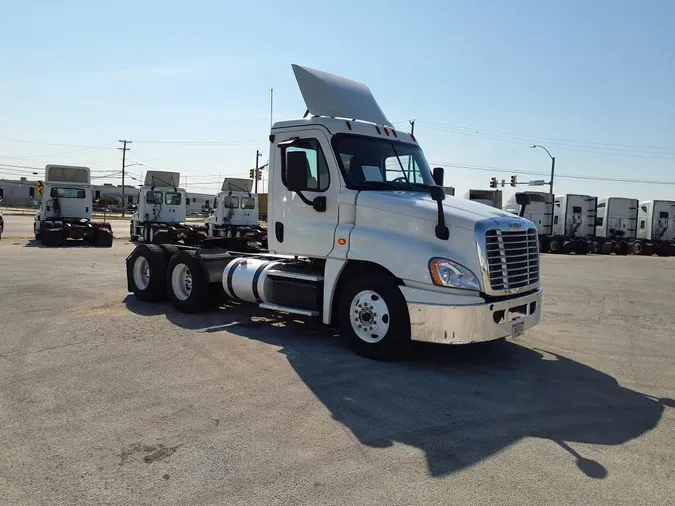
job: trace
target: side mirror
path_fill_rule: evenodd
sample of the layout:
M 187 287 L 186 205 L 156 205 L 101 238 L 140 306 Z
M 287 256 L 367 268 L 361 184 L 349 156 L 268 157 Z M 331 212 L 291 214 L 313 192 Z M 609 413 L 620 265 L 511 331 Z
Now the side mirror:
M 532 200 L 530 194 L 524 193 L 516 193 L 516 201 L 518 205 L 522 206 L 526 206 L 530 204 Z
M 445 192 L 443 187 L 438 185 L 434 185 L 429 187 L 429 193 L 432 199 L 433 200 L 437 202 L 441 202 L 446 199 L 445 198 Z
M 441 167 L 435 167 L 432 172 L 432 176 L 434 181 L 437 186 L 443 187 L 444 185 L 444 169 Z
M 296 151 L 292 152 L 287 152 L 286 159 L 286 185 L 289 190 L 295 192 L 299 192 L 307 190 L 307 183 L 308 163 L 306 153 L 302 151 Z

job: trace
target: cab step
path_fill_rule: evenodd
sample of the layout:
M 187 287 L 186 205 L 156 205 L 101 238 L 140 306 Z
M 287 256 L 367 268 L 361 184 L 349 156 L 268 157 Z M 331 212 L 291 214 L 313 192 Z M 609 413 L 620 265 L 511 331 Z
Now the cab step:
M 272 303 L 263 303 L 259 304 L 260 308 L 274 311 L 290 313 L 291 314 L 296 314 L 309 317 L 318 316 L 319 312 L 317 311 L 304 309 L 285 306 L 280 305 Z

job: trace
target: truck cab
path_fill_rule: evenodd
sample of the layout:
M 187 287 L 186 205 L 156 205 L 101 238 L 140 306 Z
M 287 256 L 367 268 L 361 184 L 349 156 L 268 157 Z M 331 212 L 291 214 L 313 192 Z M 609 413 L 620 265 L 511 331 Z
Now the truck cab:
M 251 192 L 252 180 L 234 178 L 225 178 L 220 191 L 213 199 L 213 207 L 205 221 L 209 237 L 242 238 L 247 236 L 256 241 L 263 231 L 259 225 L 259 208 L 258 195 Z
M 47 165 L 45 171 L 45 178 L 43 186 L 43 196 L 34 220 L 34 231 L 36 240 L 41 240 L 44 245 L 53 246 L 61 245 L 67 239 L 82 239 L 94 244 L 108 247 L 112 245 L 112 231 L 108 223 L 98 223 L 92 222 L 92 194 L 90 182 L 90 169 L 85 167 L 62 165 Z
M 139 188 L 138 205 L 131 218 L 130 229 L 130 240 L 135 241 L 141 238 L 147 243 L 172 243 L 182 241 L 195 242 L 201 237 L 206 237 L 205 228 L 200 226 L 190 226 L 186 224 L 187 209 L 189 205 L 185 190 L 179 187 L 180 173 L 176 172 L 156 171 L 148 171 L 145 176 L 144 185 Z
M 274 123 L 269 136 L 268 250 L 252 256 L 233 251 L 179 251 L 170 258 L 167 269 L 153 278 L 151 265 L 167 265 L 162 254 L 138 248 L 127 258 L 128 288 L 143 300 L 156 300 L 165 293 L 178 310 L 192 312 L 209 307 L 215 282 L 230 299 L 256 304 L 265 309 L 320 318 L 324 323 L 337 325 L 348 342 L 359 354 L 379 360 L 400 355 L 411 340 L 457 345 L 518 336 L 540 321 L 542 294 L 536 225 L 528 220 L 485 205 L 444 195 L 442 168 L 430 168 L 415 135 L 395 130 L 366 85 L 324 72 L 294 65 L 293 70 L 308 111 L 303 118 Z
M 635 243 L 641 243 L 645 249 L 645 254 L 655 253 L 661 256 L 675 256 L 675 201 L 656 200 L 640 202 L 638 212 L 638 228 L 637 233 L 638 241 Z

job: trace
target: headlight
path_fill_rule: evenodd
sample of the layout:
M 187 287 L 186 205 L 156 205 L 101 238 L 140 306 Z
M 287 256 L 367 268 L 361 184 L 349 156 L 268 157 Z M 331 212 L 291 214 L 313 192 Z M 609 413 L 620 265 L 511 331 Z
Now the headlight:
M 432 258 L 429 264 L 430 271 L 434 284 L 439 286 L 443 286 L 480 291 L 480 284 L 478 279 L 472 271 L 462 265 L 447 259 L 439 258 Z

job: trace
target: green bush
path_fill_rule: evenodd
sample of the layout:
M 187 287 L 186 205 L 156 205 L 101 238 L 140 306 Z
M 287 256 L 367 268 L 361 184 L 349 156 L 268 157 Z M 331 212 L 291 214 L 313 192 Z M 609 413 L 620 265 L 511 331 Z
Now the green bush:
M 119 205 L 119 200 L 111 196 L 107 196 L 102 196 L 99 200 L 99 204 L 104 205 L 112 206 L 116 206 Z

